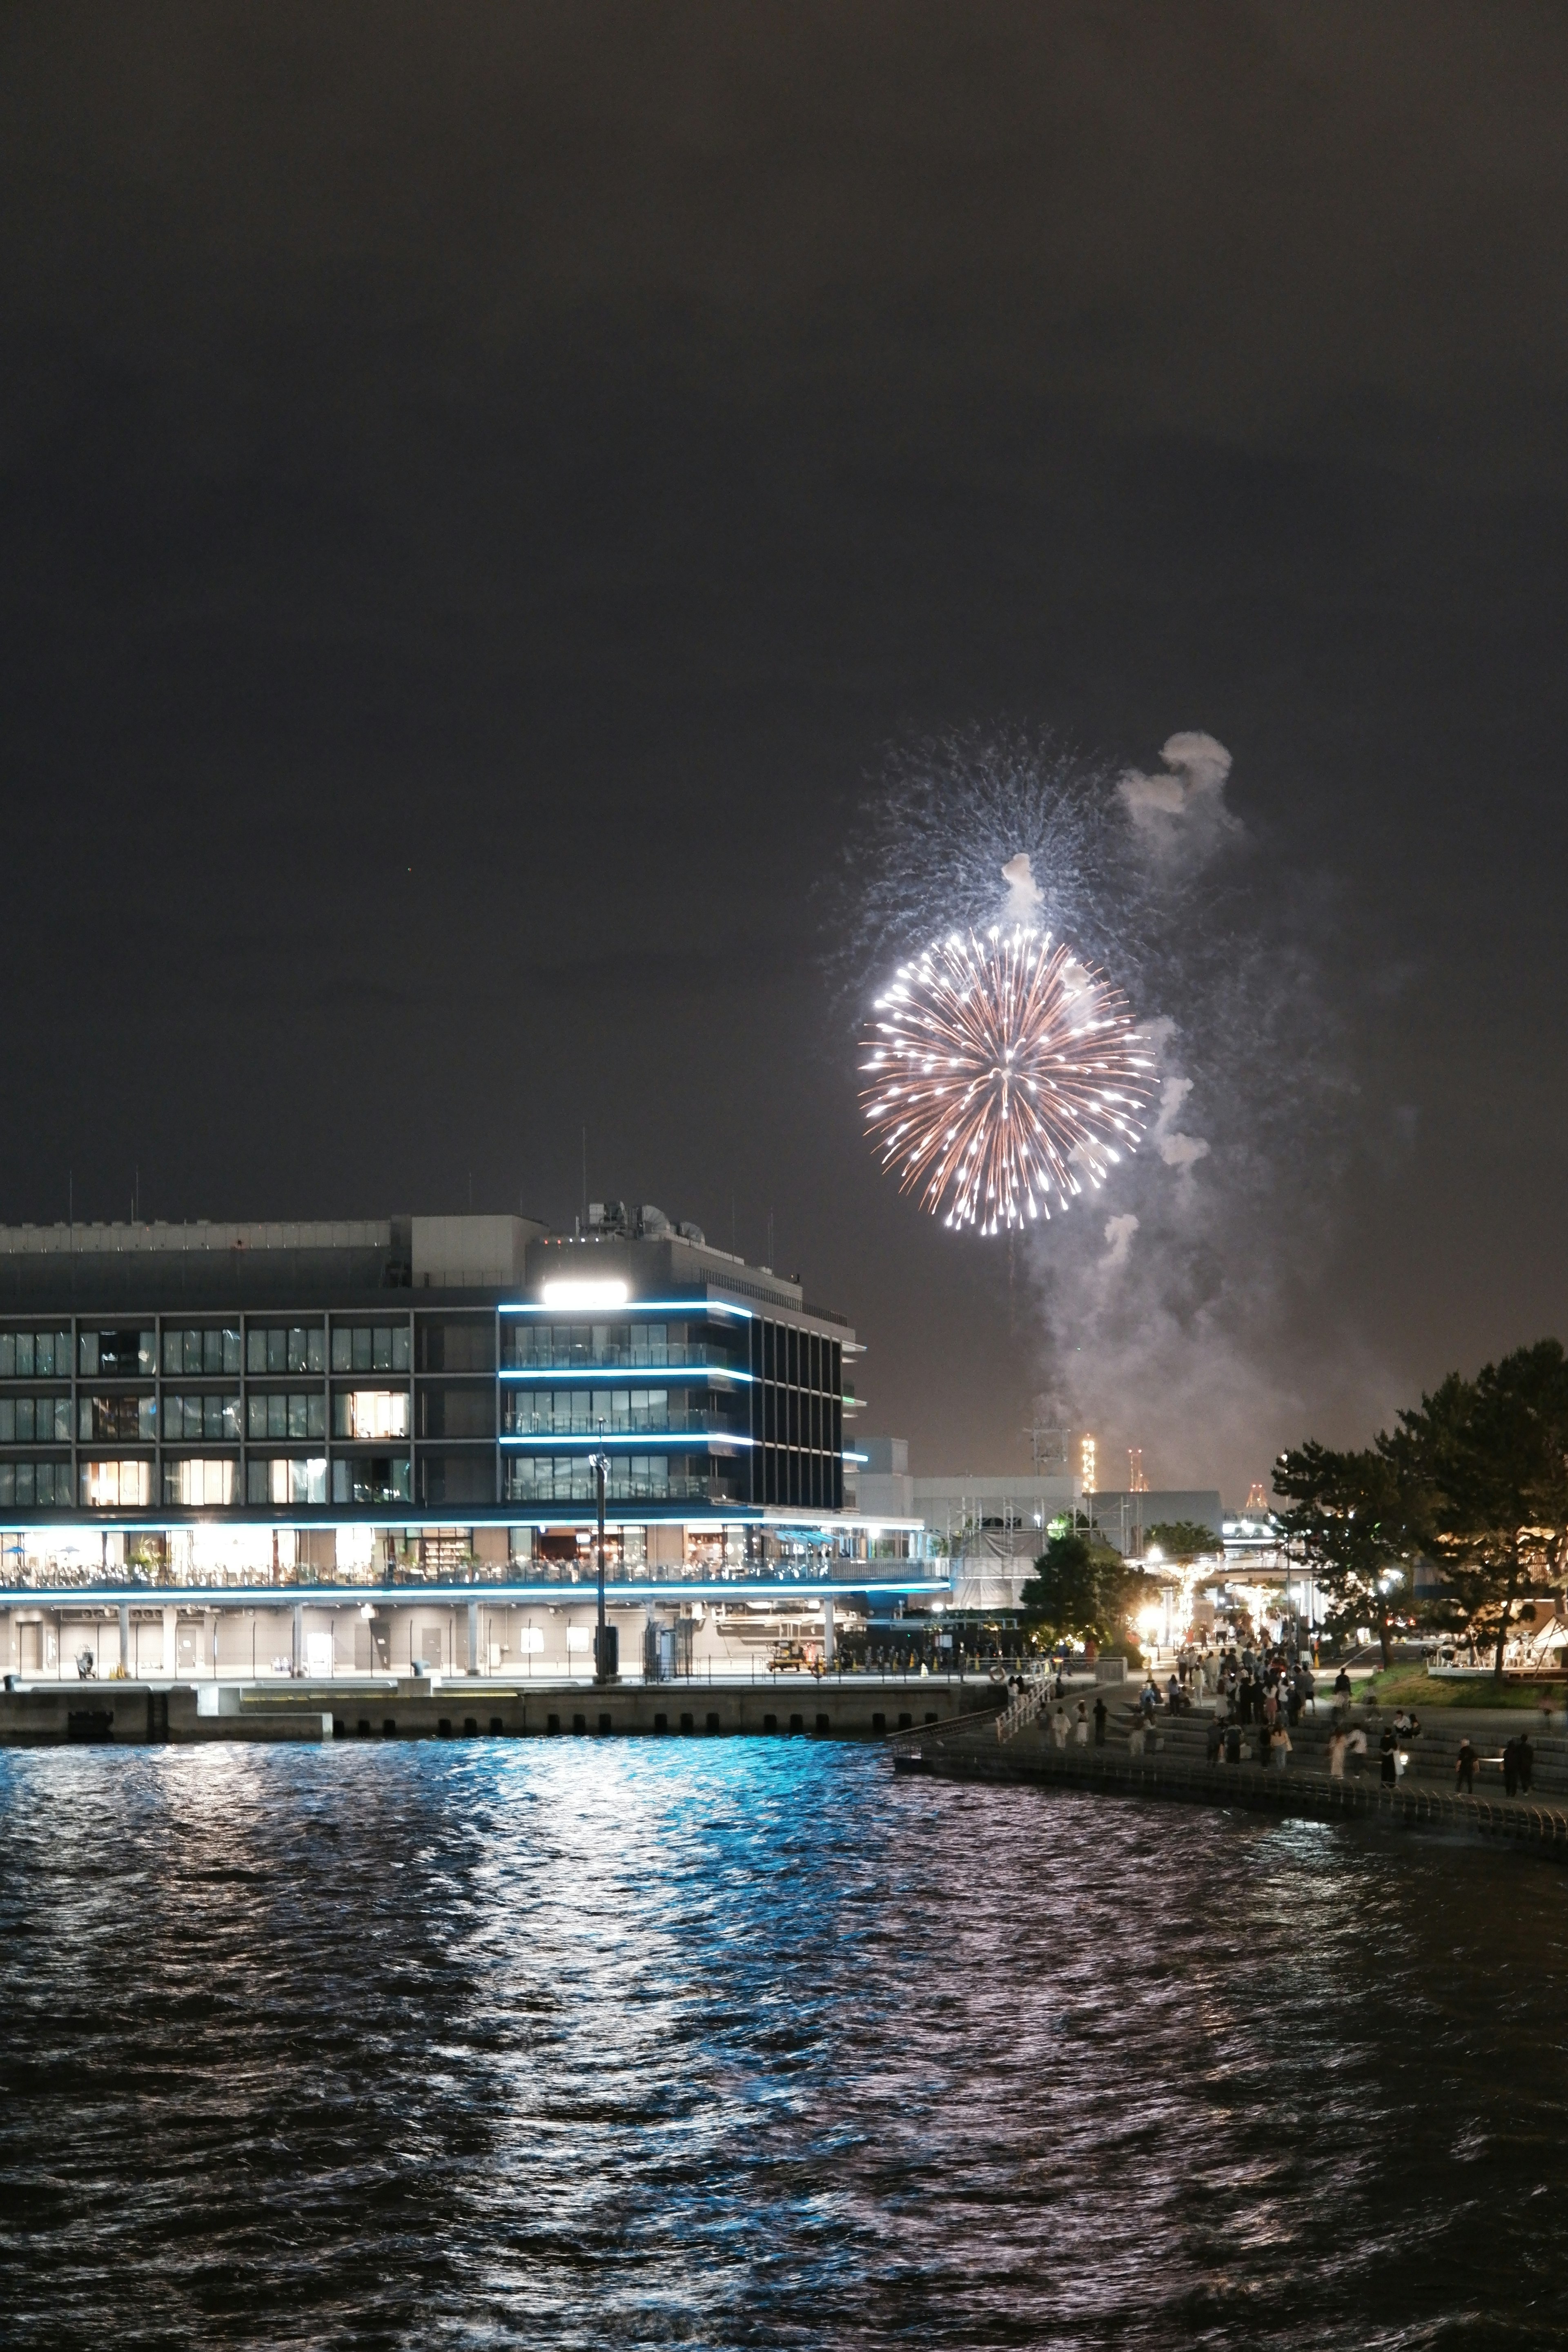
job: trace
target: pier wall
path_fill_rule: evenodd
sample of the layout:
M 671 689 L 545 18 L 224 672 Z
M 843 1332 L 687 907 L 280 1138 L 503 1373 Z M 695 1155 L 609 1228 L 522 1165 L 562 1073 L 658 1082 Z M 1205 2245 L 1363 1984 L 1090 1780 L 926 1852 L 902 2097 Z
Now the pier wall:
M 999 1701 L 987 1687 L 952 1678 L 822 1677 L 785 1673 L 752 1681 L 692 1679 L 595 1686 L 581 1681 L 521 1684 L 470 1677 L 169 1685 L 121 1681 L 35 1685 L 0 1694 L 0 1746 L 193 1744 L 216 1740 L 601 1736 L 690 1737 L 775 1736 L 878 1741 L 904 1730 L 931 1731 Z

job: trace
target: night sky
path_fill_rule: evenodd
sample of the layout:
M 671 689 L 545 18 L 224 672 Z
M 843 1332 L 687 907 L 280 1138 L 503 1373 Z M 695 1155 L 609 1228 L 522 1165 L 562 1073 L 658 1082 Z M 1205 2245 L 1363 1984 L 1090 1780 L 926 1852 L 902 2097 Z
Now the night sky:
M 0 490 L 5 996 L 0 1217 L 100 1217 L 149 1216 L 310 1216 L 513 1206 L 568 1224 L 587 1186 L 702 1222 L 712 1240 L 773 1261 L 861 1329 L 869 1429 L 909 1433 L 921 1470 L 1017 1467 L 1048 1341 L 1002 1245 L 955 1240 L 898 1198 L 859 1140 L 852 1032 L 827 980 L 825 895 L 889 745 L 965 723 L 1043 725 L 1145 769 L 1173 730 L 1208 730 L 1234 756 L 1228 802 L 1256 841 L 1258 904 L 1310 878 L 1324 903 L 1324 975 L 1360 1106 L 1300 1311 L 1276 1323 L 1251 1423 L 1163 1434 L 1144 1464 L 1156 1484 L 1222 1484 L 1233 1501 L 1283 1443 L 1362 1435 L 1426 1382 L 1564 1324 L 1564 495 L 1568 483 L 1568 16 L 1535 5 L 708 6 L 47 5 L 0 19 Z M 1148 1433 L 1130 1397 L 1101 1458 Z M 1273 1400 L 1307 1361 L 1299 1426 Z M 1238 1261 L 1270 1247 L 1255 1221 L 1230 1244 Z

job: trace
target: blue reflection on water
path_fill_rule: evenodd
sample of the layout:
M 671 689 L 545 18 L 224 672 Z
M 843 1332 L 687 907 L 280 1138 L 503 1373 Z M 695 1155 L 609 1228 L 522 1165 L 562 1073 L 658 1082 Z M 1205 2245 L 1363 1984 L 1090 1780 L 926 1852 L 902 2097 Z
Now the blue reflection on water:
M 571 1741 L 0 1755 L 1 2223 L 9 2341 L 217 2344 L 868 2345 L 1531 2343 L 1557 2340 L 1566 1874 L 1513 1856 L 1082 1797 L 894 1780 L 876 1751 L 797 1741 Z

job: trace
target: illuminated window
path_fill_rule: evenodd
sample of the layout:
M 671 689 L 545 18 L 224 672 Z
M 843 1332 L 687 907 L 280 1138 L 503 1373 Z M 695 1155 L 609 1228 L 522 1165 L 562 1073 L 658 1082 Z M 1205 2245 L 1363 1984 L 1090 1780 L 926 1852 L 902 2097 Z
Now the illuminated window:
M 406 1391 L 362 1390 L 337 1393 L 333 1401 L 333 1435 L 350 1440 L 369 1441 L 407 1437 L 409 1429 L 409 1398 Z
M 145 1461 L 108 1460 L 83 1463 L 80 1466 L 80 1501 L 87 1507 L 128 1509 L 147 1508 L 151 1498 L 151 1464 Z
M 196 1458 L 164 1461 L 163 1470 L 163 1502 L 184 1507 L 228 1507 L 238 1501 L 238 1464 L 232 1460 Z

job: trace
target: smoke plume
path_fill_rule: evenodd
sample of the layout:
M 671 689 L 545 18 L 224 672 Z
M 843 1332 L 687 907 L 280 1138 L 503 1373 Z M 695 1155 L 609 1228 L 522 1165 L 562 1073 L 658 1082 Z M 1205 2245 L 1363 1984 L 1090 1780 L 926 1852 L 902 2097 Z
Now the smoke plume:
M 1156 1057 L 1157 1095 L 1141 1147 L 1068 1215 L 1026 1232 L 1019 1261 L 1039 1306 L 1040 1377 L 1073 1424 L 1096 1431 L 1108 1461 L 1138 1444 L 1154 1485 L 1219 1486 L 1238 1497 L 1333 1394 L 1383 1392 L 1375 1368 L 1342 1343 L 1330 1359 L 1301 1339 L 1302 1315 L 1333 1242 L 1334 1172 L 1348 1150 L 1354 1090 L 1318 961 L 1325 919 L 1313 887 L 1263 870 L 1257 842 L 1226 801 L 1233 761 L 1225 745 L 1201 730 L 1171 734 L 1148 772 L 1072 752 L 1048 733 L 972 730 L 892 751 L 861 813 L 838 888 L 839 978 L 856 1016 L 888 968 L 952 927 L 1022 919 L 1049 930 L 1125 989 Z

